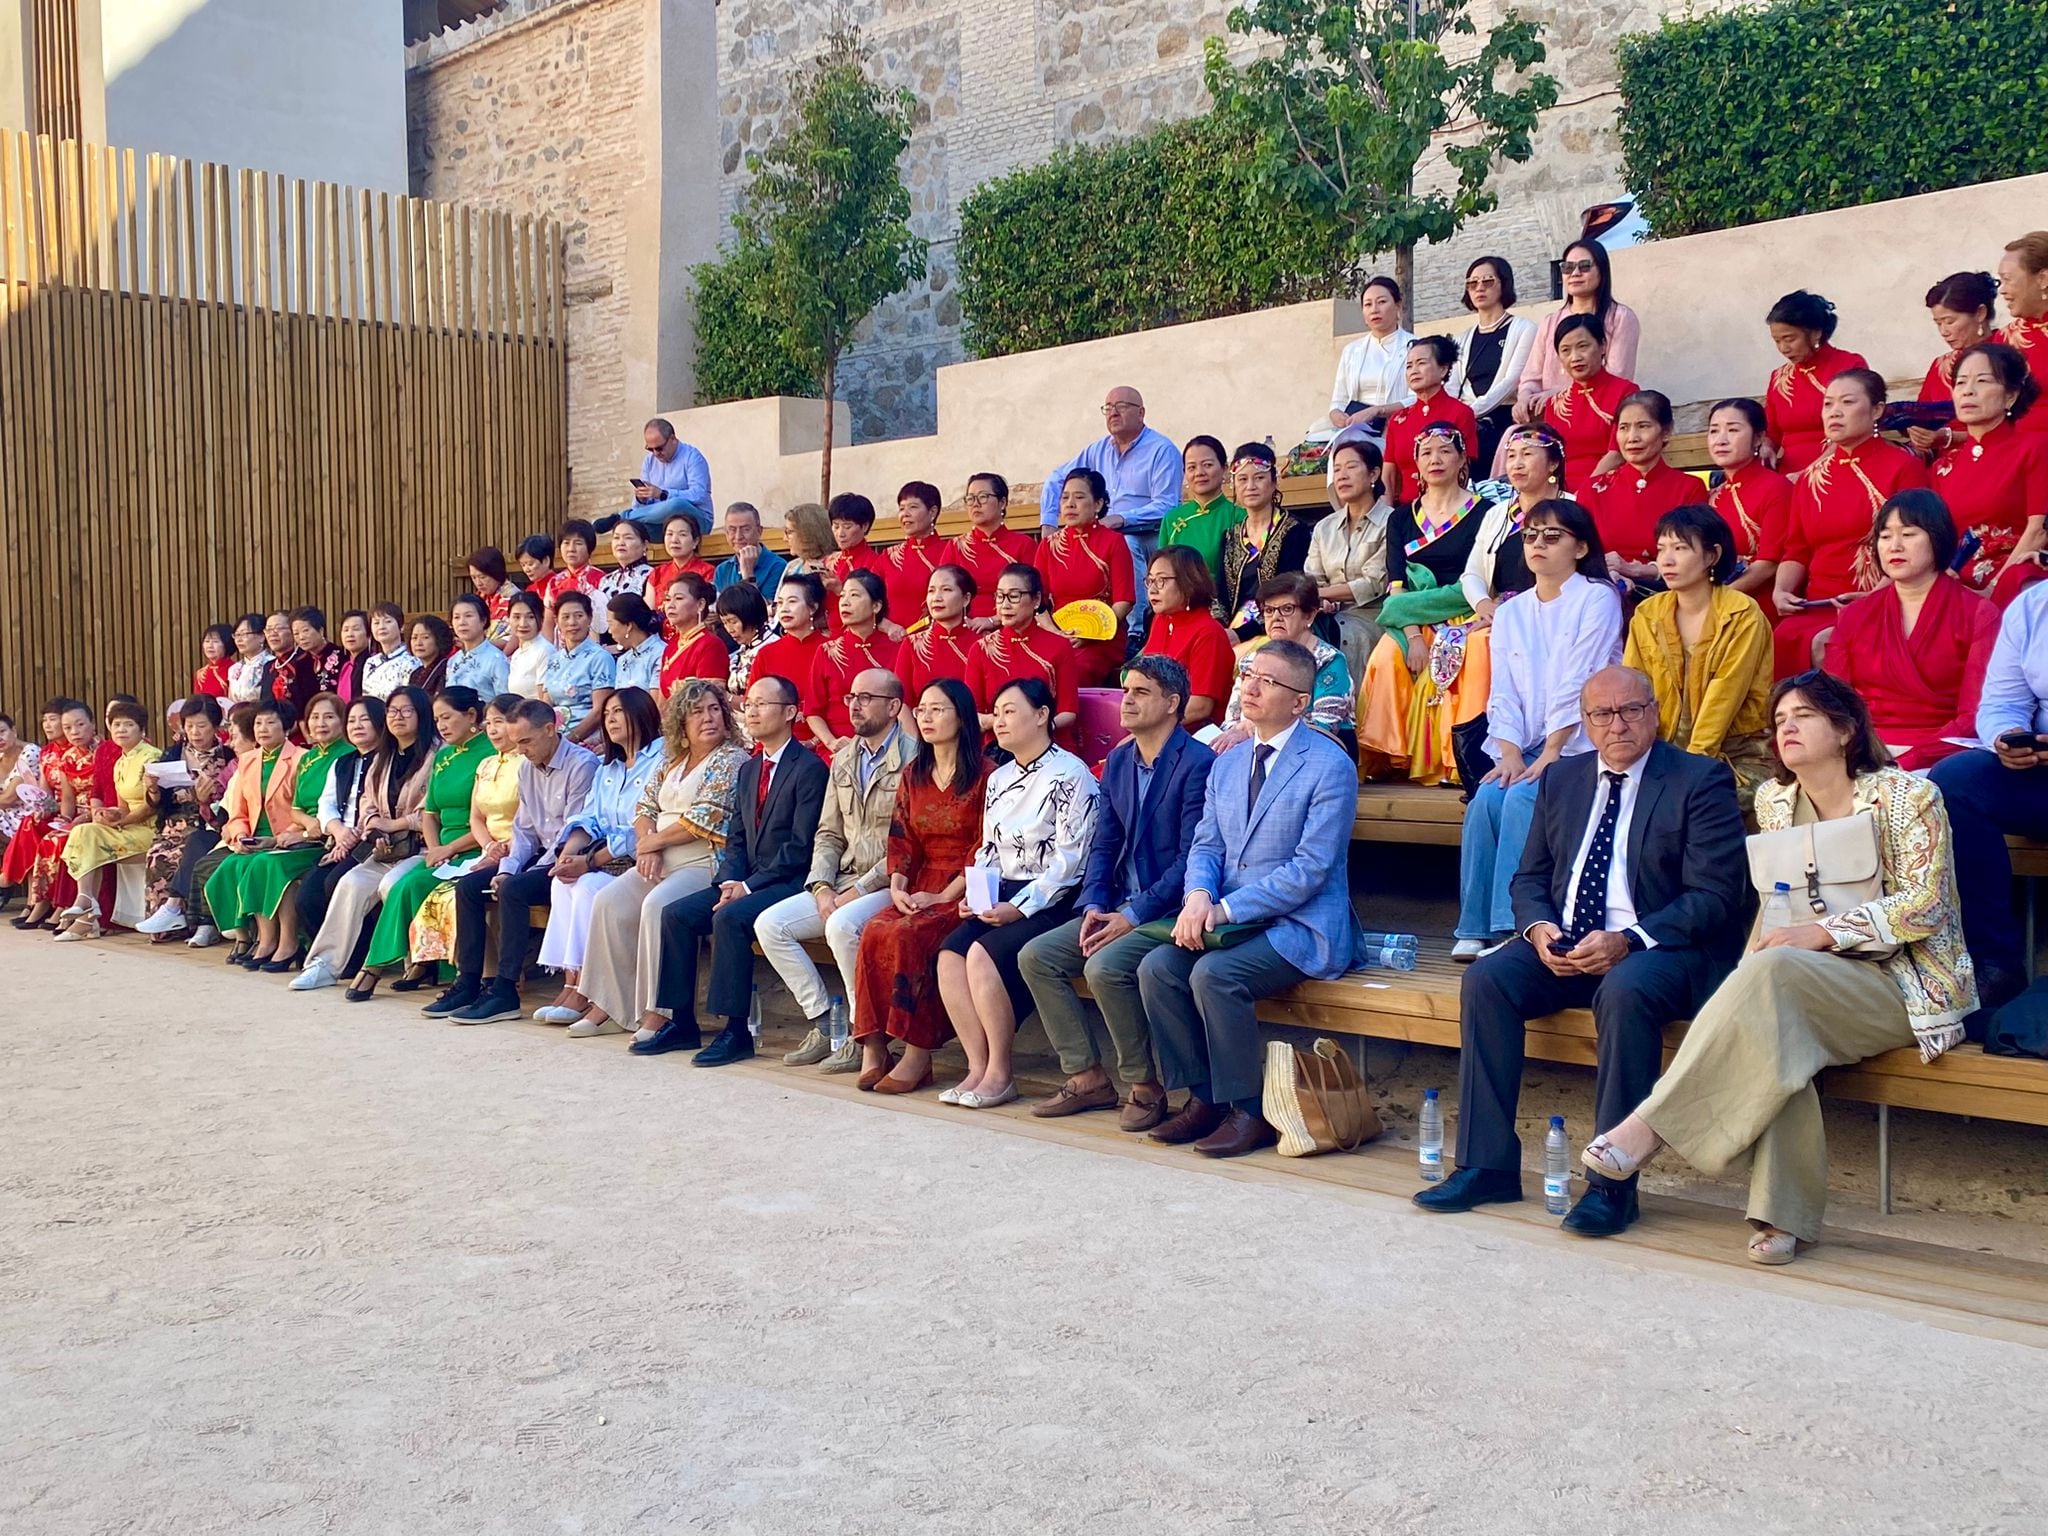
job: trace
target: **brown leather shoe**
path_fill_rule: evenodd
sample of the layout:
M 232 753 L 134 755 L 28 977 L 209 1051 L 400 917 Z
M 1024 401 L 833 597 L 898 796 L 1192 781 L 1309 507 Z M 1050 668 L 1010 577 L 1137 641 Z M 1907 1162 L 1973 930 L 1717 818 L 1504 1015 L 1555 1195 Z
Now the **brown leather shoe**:
M 1107 1084 L 1086 1090 L 1076 1090 L 1069 1084 L 1063 1084 L 1055 1094 L 1031 1105 L 1029 1114 L 1038 1118 L 1061 1118 L 1085 1112 L 1115 1108 L 1119 1101 L 1116 1090 Z
M 1227 1112 L 1222 1108 L 1207 1104 L 1191 1094 L 1184 1106 L 1149 1133 L 1150 1140 L 1171 1145 L 1181 1145 L 1198 1141 L 1214 1132 L 1225 1121 Z
M 1140 1100 L 1135 1095 L 1125 1101 L 1119 1119 L 1119 1130 L 1129 1133 L 1141 1133 L 1149 1131 L 1160 1125 L 1167 1116 L 1167 1096 L 1162 1092 L 1159 1097 L 1151 1100 Z
M 914 1093 L 931 1085 L 935 1079 L 932 1065 L 928 1062 L 923 1074 L 917 1081 L 910 1082 L 885 1074 L 872 1085 L 871 1091 L 880 1095 L 897 1095 Z
M 857 1080 L 857 1087 L 862 1091 L 871 1091 L 892 1070 L 899 1058 L 893 1054 L 885 1053 L 888 1059 L 881 1068 L 863 1070 Z
M 1219 1158 L 1240 1156 L 1277 1143 L 1278 1135 L 1274 1127 L 1261 1116 L 1233 1108 L 1217 1129 L 1194 1144 L 1194 1150 L 1206 1156 Z

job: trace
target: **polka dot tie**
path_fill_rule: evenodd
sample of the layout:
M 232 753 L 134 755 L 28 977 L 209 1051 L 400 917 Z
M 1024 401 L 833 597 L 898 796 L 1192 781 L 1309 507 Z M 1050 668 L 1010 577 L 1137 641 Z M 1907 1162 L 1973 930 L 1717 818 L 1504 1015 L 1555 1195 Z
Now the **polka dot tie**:
M 1604 770 L 1602 775 L 1609 787 L 1605 805 L 1586 854 L 1565 936 L 1567 941 L 1575 944 L 1589 934 L 1604 927 L 1607 905 L 1607 893 L 1626 774 Z

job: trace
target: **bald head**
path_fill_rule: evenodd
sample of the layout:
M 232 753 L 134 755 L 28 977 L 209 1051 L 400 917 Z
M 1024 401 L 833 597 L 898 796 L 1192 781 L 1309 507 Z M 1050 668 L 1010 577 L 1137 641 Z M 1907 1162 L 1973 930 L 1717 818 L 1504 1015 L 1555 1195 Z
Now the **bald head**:
M 879 667 L 860 671 L 852 680 L 846 705 L 853 732 L 871 745 L 885 736 L 898 720 L 903 705 L 903 684 L 894 672 Z
M 1103 407 L 1103 413 L 1108 435 L 1121 446 L 1126 446 L 1142 432 L 1145 424 L 1145 406 L 1141 395 L 1136 389 L 1128 386 L 1116 386 L 1107 393 Z
M 1657 739 L 1659 722 L 1654 687 L 1649 677 L 1636 669 L 1618 665 L 1604 668 L 1590 676 L 1581 691 L 1581 710 L 1587 733 L 1605 768 L 1623 773 L 1648 752 Z

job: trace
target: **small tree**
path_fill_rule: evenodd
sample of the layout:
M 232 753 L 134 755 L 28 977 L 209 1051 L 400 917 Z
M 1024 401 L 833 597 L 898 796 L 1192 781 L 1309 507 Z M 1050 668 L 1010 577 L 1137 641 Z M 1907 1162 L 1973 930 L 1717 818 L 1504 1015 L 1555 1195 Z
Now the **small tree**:
M 897 169 L 914 121 L 914 99 L 908 91 L 887 92 L 867 76 L 867 51 L 856 28 L 844 24 L 829 32 L 823 52 L 793 82 L 789 113 L 767 151 L 747 156 L 753 176 L 736 219 L 743 241 L 756 240 L 767 250 L 766 288 L 781 319 L 781 333 L 789 354 L 818 379 L 825 406 L 820 496 L 829 501 L 837 363 L 860 323 L 886 298 L 926 271 L 927 245 L 909 230 L 910 197 Z
M 1445 39 L 1477 35 L 1468 0 L 1247 0 L 1229 12 L 1227 27 L 1259 44 L 1262 54 L 1240 69 L 1229 62 L 1223 40 L 1211 37 L 1206 48 L 1206 82 L 1219 111 L 1242 116 L 1259 132 L 1263 179 L 1283 205 L 1330 223 L 1358 261 L 1389 250 L 1396 252 L 1396 276 L 1413 320 L 1413 249 L 1418 242 L 1449 240 L 1464 221 L 1498 205 L 1488 183 L 1495 160 L 1527 161 L 1538 116 L 1558 99 L 1555 78 L 1529 71 L 1547 57 L 1537 25 L 1510 12 L 1463 60 L 1446 58 Z M 1415 173 L 1437 148 L 1457 174 L 1454 186 L 1418 194 Z M 1505 89 L 1497 82 L 1504 71 L 1521 77 Z

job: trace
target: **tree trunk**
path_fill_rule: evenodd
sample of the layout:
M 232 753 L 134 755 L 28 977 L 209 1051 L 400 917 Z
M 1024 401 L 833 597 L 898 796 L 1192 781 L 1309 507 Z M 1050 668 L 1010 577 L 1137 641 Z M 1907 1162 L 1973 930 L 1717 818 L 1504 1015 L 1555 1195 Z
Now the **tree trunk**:
M 823 437 L 821 457 L 820 502 L 829 507 L 831 496 L 831 476 L 834 433 L 836 357 L 827 357 L 822 373 L 823 423 Z
M 1402 293 L 1403 327 L 1412 331 L 1415 322 L 1414 267 L 1414 244 L 1404 244 L 1396 248 L 1394 277 Z

